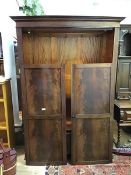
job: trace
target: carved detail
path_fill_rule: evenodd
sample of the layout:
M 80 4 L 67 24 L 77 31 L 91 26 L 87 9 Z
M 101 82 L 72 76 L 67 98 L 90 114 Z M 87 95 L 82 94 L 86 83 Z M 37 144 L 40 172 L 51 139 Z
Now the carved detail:
M 121 130 L 119 123 L 117 124 L 118 128 L 118 132 L 117 139 L 117 143 L 116 147 L 119 147 L 120 145 L 120 139 L 121 135 L 120 128 Z
M 127 33 L 131 33 L 131 30 L 120 30 L 120 34 L 119 47 L 119 55 L 124 56 L 125 55 L 124 50 L 124 37 Z

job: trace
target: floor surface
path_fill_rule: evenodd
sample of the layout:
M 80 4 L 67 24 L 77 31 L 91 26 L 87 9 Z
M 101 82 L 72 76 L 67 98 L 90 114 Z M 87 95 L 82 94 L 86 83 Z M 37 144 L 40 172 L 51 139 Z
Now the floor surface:
M 29 166 L 25 165 L 25 161 L 24 156 L 25 158 L 24 153 L 24 147 L 18 147 L 16 148 L 17 152 L 17 162 L 16 175 L 45 175 L 45 166 Z

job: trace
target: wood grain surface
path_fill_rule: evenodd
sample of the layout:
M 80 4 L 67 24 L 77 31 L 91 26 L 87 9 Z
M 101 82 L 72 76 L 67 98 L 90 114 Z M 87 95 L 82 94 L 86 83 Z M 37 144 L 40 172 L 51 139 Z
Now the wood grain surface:
M 111 81 L 110 77 L 111 73 L 111 67 L 102 66 L 102 63 L 100 68 L 94 65 L 93 64 L 91 68 L 88 64 L 86 67 L 85 67 L 77 68 L 77 65 L 74 65 L 73 73 L 73 77 L 72 78 L 74 82 L 73 87 L 72 93 L 74 93 L 75 111 L 75 113 L 80 114 L 92 114 L 110 113 L 110 85 Z
M 27 69 L 25 70 L 26 86 L 27 100 L 28 110 L 28 114 L 31 115 L 42 114 L 42 115 L 61 114 L 61 69 L 52 69 L 48 68 L 44 69 L 36 68 L 32 68 L 34 69 Z
M 110 158 L 111 154 L 110 149 L 111 145 L 110 134 L 111 136 L 110 117 L 110 98 L 111 76 L 111 64 L 91 64 L 89 65 L 86 64 L 82 65 L 73 65 L 72 68 L 72 99 L 71 97 L 72 103 L 72 112 L 71 110 L 72 116 L 73 127 L 72 134 L 72 160 L 73 164 L 80 164 L 105 163 L 110 162 Z
M 103 32 L 95 31 L 97 32 L 91 31 L 86 32 L 88 33 L 78 33 L 74 34 L 69 33 L 55 34 L 47 34 L 43 32 L 37 32 L 37 29 L 36 31 L 32 31 L 23 33 L 23 41 L 24 43 L 23 48 L 24 60 L 24 64 L 32 64 L 30 63 L 39 64 L 68 64 L 93 63 L 112 62 L 113 46 L 113 32 L 111 31 Z
M 65 115 L 66 117 L 65 108 L 65 99 L 64 67 L 48 65 L 32 65 L 28 66 L 25 66 L 24 70 L 25 74 L 26 90 L 26 107 L 24 120 L 25 128 L 27 132 L 25 134 L 25 138 L 30 138 L 26 142 L 27 147 L 28 151 L 26 153 L 27 164 L 31 164 L 35 165 L 39 164 L 43 165 L 48 164 L 64 164 L 66 160 L 66 143 L 65 120 Z
M 33 162 L 40 162 L 44 164 L 53 163 L 54 163 L 54 161 L 58 163 L 58 162 L 62 164 L 63 158 L 62 150 L 63 152 L 62 145 L 62 134 L 61 136 L 62 130 L 62 121 L 60 120 L 50 120 L 46 119 L 44 120 L 29 120 L 29 128 L 30 128 L 29 132 L 29 136 L 30 140 L 29 141 L 30 159 Z
M 74 139 L 76 140 L 75 142 L 76 152 L 74 153 L 76 158 L 76 163 L 86 163 L 98 161 L 103 160 L 108 160 L 109 158 L 109 152 L 108 154 L 109 146 L 109 140 L 110 128 L 110 124 L 109 120 L 110 120 L 109 116 L 104 115 L 100 115 L 102 116 L 101 118 L 99 115 L 95 115 L 90 117 L 89 118 L 87 114 L 86 118 L 78 118 L 74 121 L 75 123 L 75 134 L 76 138 Z

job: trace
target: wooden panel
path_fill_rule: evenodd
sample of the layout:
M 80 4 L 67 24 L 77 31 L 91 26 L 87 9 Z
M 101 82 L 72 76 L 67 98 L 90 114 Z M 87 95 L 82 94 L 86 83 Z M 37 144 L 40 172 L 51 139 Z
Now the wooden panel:
M 121 88 L 125 88 L 129 89 L 129 80 L 130 76 L 129 78 L 130 74 L 129 75 L 130 71 L 130 63 L 123 63 L 121 66 Z
M 57 69 L 49 68 L 27 68 L 25 69 L 26 87 L 27 101 L 27 105 L 28 111 L 27 111 L 29 115 L 34 115 L 38 114 L 45 115 L 57 114 L 61 114 L 61 69 L 55 68 Z
M 113 45 L 111 45 L 113 42 L 113 31 L 92 31 L 90 30 L 85 33 L 74 33 L 76 34 L 70 33 L 56 33 L 48 34 L 41 31 L 34 30 L 36 31 L 32 31 L 23 33 L 23 38 L 24 46 L 23 44 L 24 62 L 26 64 L 32 63 L 39 64 L 70 64 L 91 63 L 95 63 L 99 62 L 100 63 L 105 62 L 109 63 L 112 62 L 112 55 Z
M 90 163 L 97 163 L 109 161 L 109 154 L 110 130 L 110 119 L 108 115 L 103 115 L 103 117 L 97 116 L 97 115 L 89 117 L 88 118 L 88 114 L 87 117 L 74 119 L 74 124 L 73 131 L 75 135 L 75 139 L 73 145 L 74 143 L 75 149 L 74 156 L 73 158 L 76 164 L 84 164 L 89 162 Z
M 29 146 L 29 152 L 30 162 L 37 163 L 37 162 L 45 164 L 51 163 L 54 164 L 58 163 L 62 163 L 63 159 L 62 136 L 62 121 L 60 120 L 29 120 L 29 125 L 28 123 L 29 129 L 29 137 L 30 139 L 28 140 Z
M 101 48 L 102 53 L 101 56 L 103 60 L 102 62 L 105 63 L 111 63 L 113 60 L 113 54 L 114 40 L 114 31 L 107 31 L 105 34 L 105 39 L 103 43 L 103 46 L 101 47 L 102 49 Z
M 131 87 L 131 59 L 124 56 L 120 56 L 118 60 L 117 78 L 116 89 L 116 98 L 119 99 L 130 99 Z
M 33 65 L 28 66 L 24 66 L 24 71 L 26 86 L 25 85 L 26 95 L 26 103 L 25 107 L 24 116 L 25 137 L 26 151 L 26 160 L 27 164 L 33 165 L 42 164 L 40 165 L 51 164 L 64 164 L 66 160 L 66 143 L 65 120 L 65 95 L 64 70 L 64 66 L 46 65 Z
M 72 68 L 72 112 L 71 110 L 72 116 L 73 127 L 72 136 L 72 160 L 74 164 L 79 164 L 106 163 L 111 162 L 111 154 L 112 156 L 111 147 L 112 146 L 111 141 L 110 115 L 111 111 L 110 106 L 110 98 L 111 76 L 111 64 L 92 64 L 86 65 L 73 65 Z
M 119 69 L 120 82 L 119 83 L 119 90 L 123 90 L 121 89 L 129 91 L 129 86 L 130 72 L 130 62 L 126 63 L 128 62 L 121 62 L 119 66 L 120 66 Z
M 81 66 L 80 68 L 75 65 L 74 64 L 73 73 L 73 87 L 74 99 L 73 99 L 75 103 L 74 109 L 75 113 L 79 114 L 83 113 L 81 114 L 89 113 L 87 114 L 95 113 L 93 114 L 106 113 L 110 113 L 110 81 L 111 72 L 110 67 L 106 67 L 106 65 L 102 67 L 97 67 L 97 65 L 92 67 L 88 66 L 84 67 Z

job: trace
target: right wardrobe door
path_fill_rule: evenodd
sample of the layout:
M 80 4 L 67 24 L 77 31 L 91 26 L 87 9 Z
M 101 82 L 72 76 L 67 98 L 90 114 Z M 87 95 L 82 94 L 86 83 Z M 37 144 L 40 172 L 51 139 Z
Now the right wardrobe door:
M 84 164 L 103 163 L 107 163 L 111 162 L 112 158 L 112 145 L 111 122 L 111 111 L 110 107 L 111 99 L 111 64 L 99 64 L 94 64 L 72 65 L 72 94 L 71 98 L 72 122 L 73 125 L 72 130 L 72 164 Z

